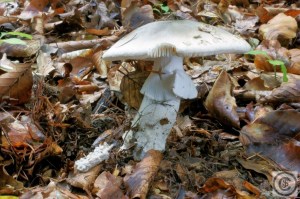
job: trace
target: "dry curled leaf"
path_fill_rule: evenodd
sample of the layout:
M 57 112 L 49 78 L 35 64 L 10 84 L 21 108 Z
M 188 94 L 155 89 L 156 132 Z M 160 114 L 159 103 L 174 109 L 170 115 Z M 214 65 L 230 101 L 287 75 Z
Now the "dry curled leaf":
M 282 13 L 280 13 L 273 18 L 266 24 L 261 25 L 259 32 L 262 37 L 269 40 L 275 39 L 275 40 L 280 38 L 283 39 L 288 39 L 288 40 L 292 39 L 297 36 L 296 35 L 297 30 L 298 26 L 297 25 L 297 21 L 292 17 L 286 15 Z
M 232 96 L 233 84 L 229 76 L 226 71 L 222 71 L 221 73 L 214 84 L 213 87 L 209 93 L 205 102 L 205 106 L 212 116 L 213 116 L 224 124 L 230 126 L 232 126 L 236 128 L 239 128 L 240 124 L 238 115 L 236 111 L 237 106 L 236 103 L 235 98 Z

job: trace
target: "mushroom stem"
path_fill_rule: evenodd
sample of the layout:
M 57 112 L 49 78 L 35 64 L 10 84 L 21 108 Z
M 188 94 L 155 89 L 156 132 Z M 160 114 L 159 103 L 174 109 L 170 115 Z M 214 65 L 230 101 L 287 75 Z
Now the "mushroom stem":
M 179 98 L 163 102 L 154 100 L 145 96 L 144 97 L 138 113 L 132 121 L 131 130 L 125 133 L 123 137 L 124 143 L 121 149 L 127 149 L 131 147 L 134 141 L 135 143 L 136 141 L 135 156 L 136 159 L 141 159 L 145 155 L 148 150 L 153 149 L 161 151 L 164 151 L 165 149 L 166 140 L 173 126 L 176 121 L 177 113 L 179 108 L 180 102 Z
M 160 73 L 152 72 L 145 82 L 141 91 L 144 95 L 144 97 L 138 113 L 132 122 L 131 130 L 124 135 L 124 144 L 122 148 L 129 148 L 133 140 L 135 140 L 137 145 L 135 152 L 135 157 L 138 159 L 144 156 L 144 155 L 148 150 L 153 149 L 161 151 L 165 151 L 166 140 L 176 120 L 177 113 L 180 105 L 180 98 L 195 98 L 197 95 L 197 91 L 190 77 L 185 72 L 183 68 L 183 58 L 175 56 L 171 56 L 167 57 L 162 57 L 155 59 L 153 70 Z
M 185 72 L 183 68 L 183 58 L 176 56 L 170 56 L 166 57 L 160 57 L 155 59 L 154 62 L 153 70 L 158 72 L 152 72 L 146 80 L 141 90 L 141 93 L 150 98 L 154 100 L 160 101 L 173 100 L 177 98 L 191 99 L 197 97 L 197 91 L 194 84 L 189 76 Z

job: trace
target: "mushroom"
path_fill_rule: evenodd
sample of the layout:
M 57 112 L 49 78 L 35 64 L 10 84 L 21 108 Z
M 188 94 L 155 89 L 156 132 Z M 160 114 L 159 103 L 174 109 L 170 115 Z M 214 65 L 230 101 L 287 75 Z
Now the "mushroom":
M 158 21 L 147 24 L 136 29 L 118 41 L 108 50 L 103 55 L 103 59 L 112 61 L 117 60 L 154 60 L 153 71 L 146 80 L 141 90 L 144 97 L 138 113 L 133 120 L 130 131 L 124 134 L 124 143 L 123 148 L 127 148 L 134 139 L 137 145 L 136 152 L 136 157 L 142 157 L 148 150 L 153 149 L 163 151 L 165 148 L 166 139 L 175 122 L 180 103 L 180 99 L 192 99 L 197 97 L 197 90 L 191 79 L 185 72 L 183 68 L 183 58 L 213 55 L 225 53 L 243 53 L 250 50 L 250 45 L 243 39 L 224 30 L 204 23 L 187 20 L 180 20 L 176 21 Z

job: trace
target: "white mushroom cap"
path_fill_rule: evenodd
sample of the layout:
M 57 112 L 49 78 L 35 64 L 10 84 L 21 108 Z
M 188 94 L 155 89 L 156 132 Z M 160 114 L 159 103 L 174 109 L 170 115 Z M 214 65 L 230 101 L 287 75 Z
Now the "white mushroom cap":
M 224 30 L 204 23 L 187 20 L 180 20 L 176 21 L 159 21 L 150 23 L 136 29 L 115 43 L 109 50 L 104 53 L 103 58 L 107 60 L 118 60 L 133 59 L 137 60 L 141 59 L 145 59 L 176 55 L 182 57 L 190 57 L 205 56 L 226 53 L 243 53 L 250 50 L 250 45 L 243 39 Z

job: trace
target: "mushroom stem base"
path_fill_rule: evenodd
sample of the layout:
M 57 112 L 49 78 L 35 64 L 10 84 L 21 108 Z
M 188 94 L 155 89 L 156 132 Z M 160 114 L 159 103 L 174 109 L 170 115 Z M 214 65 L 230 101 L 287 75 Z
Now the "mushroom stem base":
M 177 113 L 179 108 L 180 102 L 180 98 L 163 102 L 157 101 L 151 99 L 146 96 L 144 96 L 143 100 L 138 113 L 132 122 L 131 130 L 125 133 L 123 137 L 124 143 L 121 149 L 128 149 L 132 144 L 136 144 L 135 153 L 135 158 L 138 159 L 142 158 L 148 150 L 153 149 L 161 151 L 164 151 L 165 149 L 166 140 L 173 126 L 176 121 Z

